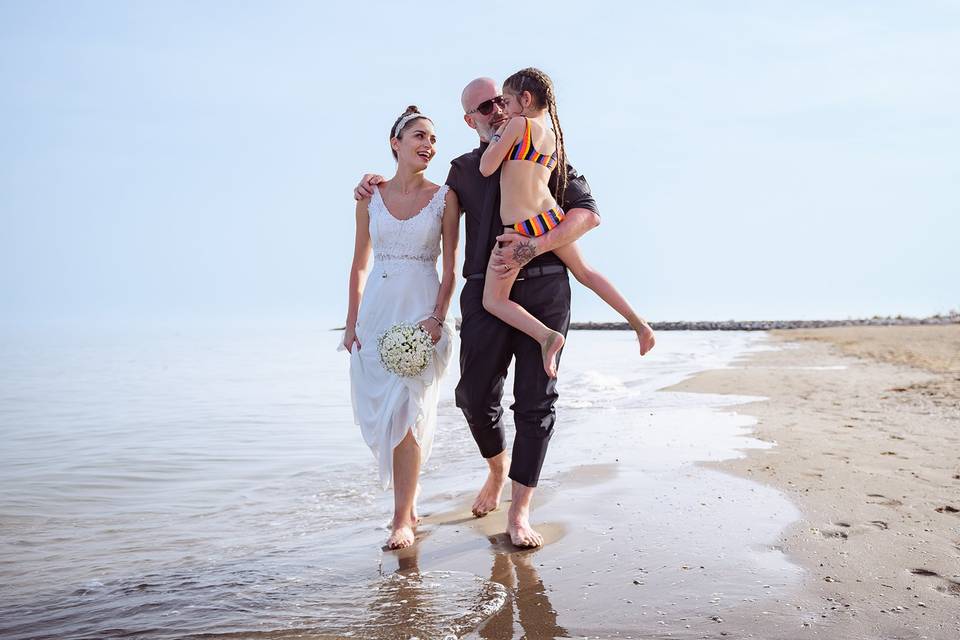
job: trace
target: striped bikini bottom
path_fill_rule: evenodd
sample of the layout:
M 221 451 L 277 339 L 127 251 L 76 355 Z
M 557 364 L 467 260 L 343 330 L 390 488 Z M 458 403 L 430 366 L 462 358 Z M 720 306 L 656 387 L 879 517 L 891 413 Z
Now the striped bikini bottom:
M 519 233 L 528 237 L 537 237 L 545 234 L 557 226 L 564 219 L 565 215 L 562 209 L 558 206 L 542 212 L 531 218 L 511 225 L 504 225 L 504 229 L 512 229 Z

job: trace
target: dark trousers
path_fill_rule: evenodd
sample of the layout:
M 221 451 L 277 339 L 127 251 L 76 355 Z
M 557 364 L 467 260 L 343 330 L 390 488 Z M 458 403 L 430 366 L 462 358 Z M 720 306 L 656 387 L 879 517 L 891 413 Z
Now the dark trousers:
M 516 429 L 509 478 L 530 487 L 536 487 L 555 422 L 556 380 L 549 378 L 545 372 L 539 343 L 485 311 L 482 305 L 484 279 L 466 281 L 460 300 L 462 314 L 460 359 L 461 377 L 456 389 L 456 404 L 462 411 L 484 459 L 496 456 L 505 449 L 502 400 L 504 382 L 511 359 L 515 358 L 514 404 L 510 408 L 514 413 Z M 567 273 L 562 273 L 516 281 L 509 298 L 518 303 L 548 327 L 566 336 L 570 320 L 570 289 Z

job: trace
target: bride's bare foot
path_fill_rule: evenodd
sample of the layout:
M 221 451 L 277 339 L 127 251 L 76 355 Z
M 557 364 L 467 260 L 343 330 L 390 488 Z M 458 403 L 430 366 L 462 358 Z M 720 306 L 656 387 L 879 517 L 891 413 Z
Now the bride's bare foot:
M 487 478 L 472 506 L 472 512 L 475 517 L 483 517 L 499 508 L 500 498 L 503 488 L 506 482 L 509 464 L 509 460 L 505 451 L 492 458 L 488 459 L 488 464 L 490 468 Z
M 514 514 L 512 508 L 508 518 L 507 533 L 510 535 L 511 541 L 516 547 L 529 548 L 538 547 L 543 545 L 543 537 L 535 530 L 530 525 L 527 513 L 522 513 Z
M 640 347 L 640 354 L 642 356 L 649 352 L 655 345 L 655 337 L 654 332 L 650 326 L 645 321 L 641 321 L 638 325 L 634 327 L 637 335 Z
M 414 533 L 415 521 L 400 521 L 394 520 L 391 526 L 392 532 L 386 543 L 387 548 L 393 550 L 402 549 L 411 546 L 415 540 L 415 531 Z
M 550 331 L 545 339 L 541 344 L 544 368 L 548 376 L 552 378 L 557 378 L 557 370 L 556 359 L 565 342 L 563 335 L 555 331 Z

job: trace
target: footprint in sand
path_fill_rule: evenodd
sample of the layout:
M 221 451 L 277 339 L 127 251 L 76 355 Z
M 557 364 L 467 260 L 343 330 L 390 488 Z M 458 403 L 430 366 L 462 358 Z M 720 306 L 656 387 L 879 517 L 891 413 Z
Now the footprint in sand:
M 826 538 L 832 538 L 847 539 L 852 535 L 857 535 L 879 530 L 882 531 L 889 529 L 889 524 L 881 520 L 875 520 L 864 523 L 853 524 L 843 521 L 838 521 L 832 522 L 829 526 L 816 530 L 820 535 Z
M 933 587 L 937 592 L 956 597 L 960 597 L 960 581 L 944 577 L 934 571 L 923 568 L 909 569 L 911 574 L 918 576 L 936 578 L 938 583 Z
M 843 530 L 839 529 L 816 529 L 815 531 L 825 538 L 833 538 L 846 539 L 849 537 L 847 532 Z
M 882 499 L 878 501 L 874 500 L 868 500 L 867 504 L 876 504 L 884 506 L 898 507 L 903 505 L 902 501 L 895 499 L 889 498 L 881 494 L 872 494 L 867 494 L 867 498 L 873 498 Z

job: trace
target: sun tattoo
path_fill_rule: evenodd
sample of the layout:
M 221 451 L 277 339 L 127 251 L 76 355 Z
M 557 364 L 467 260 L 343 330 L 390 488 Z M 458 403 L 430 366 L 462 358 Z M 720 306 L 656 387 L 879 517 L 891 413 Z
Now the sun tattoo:
M 531 240 L 525 240 L 517 243 L 514 248 L 513 255 L 514 261 L 521 267 L 533 259 L 536 255 L 536 244 Z

